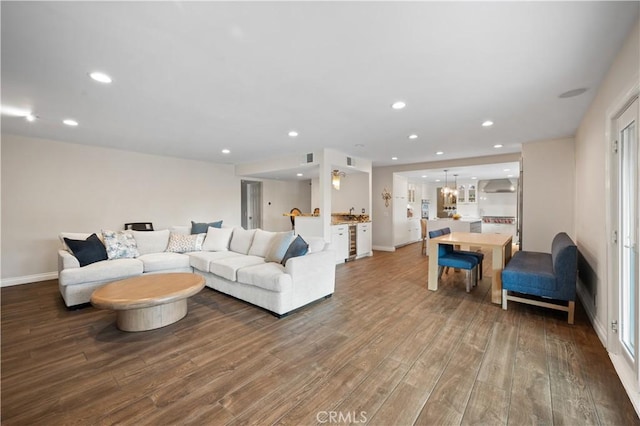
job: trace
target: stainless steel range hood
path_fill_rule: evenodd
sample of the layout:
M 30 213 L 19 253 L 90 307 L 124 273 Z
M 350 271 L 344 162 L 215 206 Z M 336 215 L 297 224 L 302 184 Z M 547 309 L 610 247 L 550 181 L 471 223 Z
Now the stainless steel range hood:
M 505 179 L 494 179 L 486 181 L 485 182 L 484 186 L 481 186 L 481 191 L 487 193 L 512 193 L 516 191 L 516 185 L 509 179 L 503 178 Z

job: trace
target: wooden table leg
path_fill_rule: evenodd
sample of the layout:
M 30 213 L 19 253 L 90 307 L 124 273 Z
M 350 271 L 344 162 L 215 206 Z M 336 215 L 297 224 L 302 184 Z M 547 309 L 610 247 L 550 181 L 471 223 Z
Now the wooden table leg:
M 428 282 L 428 289 L 434 291 L 438 289 L 438 242 L 432 242 L 430 238 L 428 246 L 429 250 L 428 255 L 429 259 Z
M 124 310 L 117 310 L 117 327 L 123 331 L 134 332 L 151 330 L 163 327 L 176 322 L 186 316 L 187 312 L 187 299 L 186 298 L 164 304 L 143 308 Z

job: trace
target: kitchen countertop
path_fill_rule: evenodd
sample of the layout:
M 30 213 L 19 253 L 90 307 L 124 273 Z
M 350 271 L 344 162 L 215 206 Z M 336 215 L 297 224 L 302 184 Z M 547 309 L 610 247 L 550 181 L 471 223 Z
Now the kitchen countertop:
M 450 218 L 439 218 L 437 219 L 429 219 L 427 220 L 436 222 L 449 221 L 469 222 L 473 223 L 474 222 L 479 222 L 483 220 L 480 218 L 462 218 L 457 220 Z

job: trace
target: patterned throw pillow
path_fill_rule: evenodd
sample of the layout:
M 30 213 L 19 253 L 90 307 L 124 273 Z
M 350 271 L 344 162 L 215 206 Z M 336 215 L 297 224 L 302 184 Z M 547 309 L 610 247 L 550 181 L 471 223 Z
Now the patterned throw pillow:
M 139 256 L 136 241 L 132 234 L 127 232 L 116 232 L 108 230 L 103 230 L 102 233 L 107 255 L 109 260 L 121 258 L 134 258 Z
M 169 252 L 182 253 L 202 250 L 202 245 L 205 238 L 207 234 L 197 234 L 185 235 L 171 232 L 168 245 L 166 251 Z

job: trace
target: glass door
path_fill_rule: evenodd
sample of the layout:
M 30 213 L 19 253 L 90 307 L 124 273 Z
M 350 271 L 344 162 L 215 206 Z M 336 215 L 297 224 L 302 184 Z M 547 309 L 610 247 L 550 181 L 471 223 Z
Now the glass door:
M 638 177 L 638 165 L 640 158 L 638 143 L 638 100 L 636 99 L 622 114 L 616 121 L 617 135 L 617 183 L 616 187 L 617 197 L 617 224 L 614 238 L 617 242 L 616 252 L 617 256 L 615 279 L 617 277 L 618 300 L 617 321 L 619 325 L 618 344 L 620 352 L 624 357 L 638 380 L 638 333 L 639 291 L 638 220 L 639 213 L 638 194 L 640 187 Z

